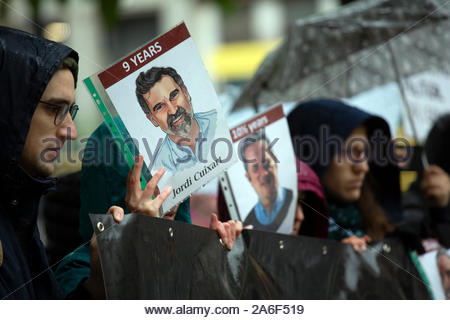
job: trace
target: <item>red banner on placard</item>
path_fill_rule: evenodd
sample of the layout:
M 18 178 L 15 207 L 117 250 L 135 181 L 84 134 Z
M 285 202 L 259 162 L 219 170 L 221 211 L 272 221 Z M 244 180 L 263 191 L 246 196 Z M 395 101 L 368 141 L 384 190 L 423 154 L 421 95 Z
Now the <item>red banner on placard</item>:
M 235 127 L 230 130 L 230 134 L 234 143 L 244 138 L 250 134 L 255 132 L 271 124 L 284 117 L 285 117 L 283 110 L 282 105 L 273 108 L 261 114 L 242 124 Z
M 156 39 L 143 46 L 139 49 L 101 73 L 98 76 L 105 89 L 106 89 L 153 60 L 157 57 L 168 51 L 183 41 L 189 38 L 190 36 L 185 24 L 183 23 Z

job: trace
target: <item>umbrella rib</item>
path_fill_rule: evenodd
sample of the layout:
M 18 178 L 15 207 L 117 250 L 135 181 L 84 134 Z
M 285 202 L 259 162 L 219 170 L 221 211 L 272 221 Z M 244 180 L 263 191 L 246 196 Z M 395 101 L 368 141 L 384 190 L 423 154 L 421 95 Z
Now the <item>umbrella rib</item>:
M 303 100 L 307 99 L 313 95 L 319 90 L 326 86 L 359 64 L 364 60 L 372 56 L 375 52 L 384 47 L 390 44 L 390 42 L 395 40 L 404 34 L 405 34 L 431 16 L 441 9 L 449 4 L 450 0 L 449 0 L 425 16 L 415 22 L 409 26 L 404 30 L 385 42 L 381 44 L 372 50 L 365 56 L 361 57 L 360 59 L 346 69 L 336 75 L 332 78 L 326 81 L 321 85 L 312 91 L 304 97 L 300 98 Z M 417 134 L 415 138 L 416 140 Z
M 411 112 L 411 108 L 408 101 L 403 84 L 402 77 L 401 77 L 397 62 L 391 43 L 388 42 L 387 45 L 388 50 L 390 54 L 391 60 L 397 82 L 406 111 L 411 127 L 413 135 L 413 137 L 417 144 L 418 138 L 418 136 L 416 128 Z

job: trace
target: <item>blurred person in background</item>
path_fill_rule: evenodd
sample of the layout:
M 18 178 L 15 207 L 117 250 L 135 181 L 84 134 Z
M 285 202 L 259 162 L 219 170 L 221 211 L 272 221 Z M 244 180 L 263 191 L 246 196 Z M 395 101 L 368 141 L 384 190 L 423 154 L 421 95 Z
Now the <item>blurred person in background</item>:
M 299 103 L 296 107 L 288 116 L 288 120 L 296 156 L 310 166 L 318 176 L 325 191 L 329 217 L 329 238 L 335 240 L 352 245 L 355 250 L 361 251 L 366 249 L 366 244 L 372 240 L 378 240 L 383 238 L 395 228 L 390 222 L 401 216 L 399 177 L 398 168 L 387 161 L 386 156 L 387 146 L 391 136 L 386 121 L 339 101 L 324 99 Z M 378 141 L 374 142 L 375 132 L 377 136 Z
M 449 146 L 450 134 L 450 113 L 440 117 L 434 124 L 426 140 L 424 151 L 430 165 L 420 172 L 416 181 L 412 183 L 409 189 L 405 194 L 403 198 L 403 207 L 406 224 L 419 235 L 421 239 L 433 238 L 437 238 L 440 243 L 446 247 L 450 247 L 450 150 Z

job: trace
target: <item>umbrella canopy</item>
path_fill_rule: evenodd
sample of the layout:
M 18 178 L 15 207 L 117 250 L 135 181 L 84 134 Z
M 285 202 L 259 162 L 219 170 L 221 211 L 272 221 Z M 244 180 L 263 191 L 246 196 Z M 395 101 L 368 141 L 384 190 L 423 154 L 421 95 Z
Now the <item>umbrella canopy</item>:
M 335 13 L 296 21 L 283 42 L 277 49 L 268 55 L 234 104 L 233 110 L 250 105 L 256 108 L 261 105 L 269 105 L 282 101 L 290 101 L 303 100 L 317 97 L 338 98 L 348 98 L 357 94 L 393 81 L 401 82 L 401 78 L 405 78 L 413 74 L 432 69 L 450 74 L 449 60 L 450 44 L 450 1 L 436 0 L 374 0 L 356 3 L 342 8 Z

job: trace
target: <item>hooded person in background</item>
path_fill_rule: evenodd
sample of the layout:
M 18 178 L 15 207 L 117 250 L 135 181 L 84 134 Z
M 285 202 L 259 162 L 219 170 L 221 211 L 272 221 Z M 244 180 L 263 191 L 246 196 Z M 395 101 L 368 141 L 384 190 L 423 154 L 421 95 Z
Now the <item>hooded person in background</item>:
M 381 118 L 373 116 L 363 111 L 338 101 L 322 99 L 298 104 L 294 110 L 287 116 L 295 151 L 298 158 L 310 165 L 318 176 L 325 191 L 329 217 L 329 238 L 351 244 L 356 250 L 365 250 L 367 242 L 383 238 L 387 233 L 393 230 L 390 220 L 394 221 L 401 218 L 400 199 L 400 191 L 397 166 L 390 164 L 387 158 L 387 145 L 390 140 L 390 134 L 388 124 Z
M 450 150 L 448 146 L 450 137 L 450 113 L 440 117 L 434 124 L 428 136 L 425 144 L 424 151 L 430 164 L 420 172 L 417 180 L 413 182 L 403 198 L 403 206 L 406 224 L 419 235 L 421 239 L 432 238 L 437 238 L 440 243 L 446 247 L 450 247 Z
M 78 107 L 74 105 L 75 95 L 75 87 L 78 69 L 78 54 L 66 46 L 10 28 L 0 27 L 0 104 L 2 116 L 0 118 L 0 142 L 2 149 L 0 160 L 1 191 L 0 212 L 0 266 L 0 298 L 15 299 L 53 299 L 63 297 L 52 271 L 49 267 L 46 254 L 36 224 L 40 196 L 55 187 L 55 179 L 49 178 L 54 169 L 54 164 L 59 157 L 60 150 L 67 139 L 76 139 L 77 133 L 73 120 Z

